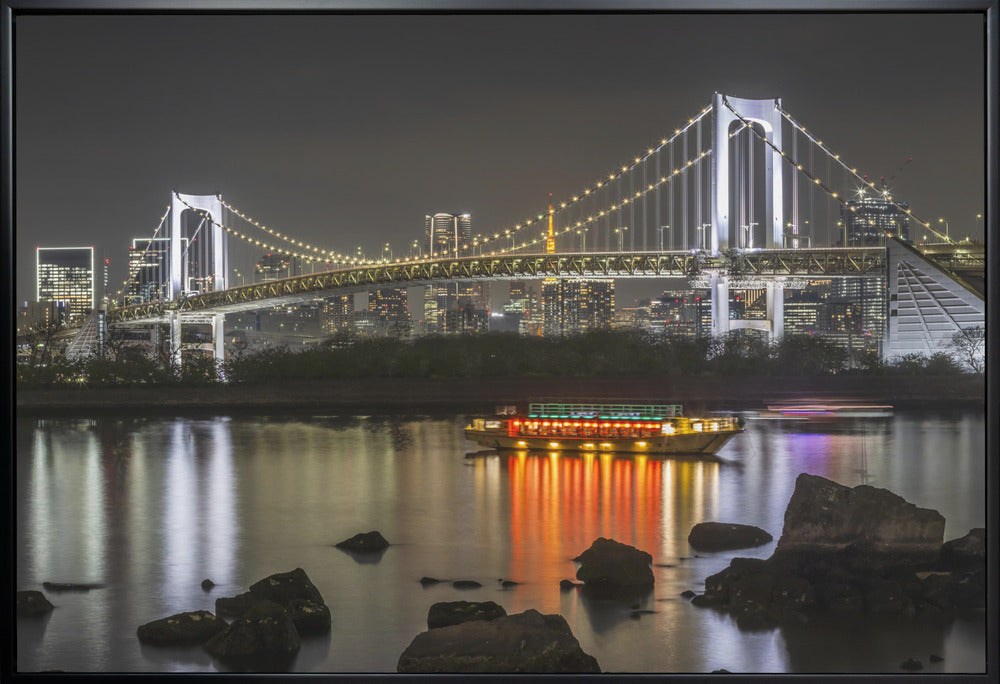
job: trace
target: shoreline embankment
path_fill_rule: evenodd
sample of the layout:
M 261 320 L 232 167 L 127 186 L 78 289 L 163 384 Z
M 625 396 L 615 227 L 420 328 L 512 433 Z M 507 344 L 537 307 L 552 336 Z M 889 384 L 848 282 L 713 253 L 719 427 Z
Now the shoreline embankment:
M 300 380 L 269 384 L 151 385 L 94 387 L 15 388 L 16 411 L 21 414 L 42 416 L 91 414 L 188 413 L 208 414 L 331 411 L 342 413 L 493 413 L 498 405 L 518 404 L 540 399 L 572 401 L 588 400 L 681 403 L 689 414 L 703 410 L 752 410 L 786 402 L 837 401 L 890 405 L 898 409 L 972 410 L 985 408 L 985 385 L 983 376 L 875 376 L 843 375 L 812 377 L 729 376 L 668 376 L 664 377 L 454 378 L 377 378 Z

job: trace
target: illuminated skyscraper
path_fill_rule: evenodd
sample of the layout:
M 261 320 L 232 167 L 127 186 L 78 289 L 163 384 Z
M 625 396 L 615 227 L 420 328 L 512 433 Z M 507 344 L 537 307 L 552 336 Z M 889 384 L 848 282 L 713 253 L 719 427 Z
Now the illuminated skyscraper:
M 898 237 L 904 241 L 909 241 L 909 218 L 905 211 L 909 205 L 904 202 L 892 202 L 889 194 L 868 196 L 862 191 L 858 198 L 848 201 L 845 205 L 841 205 L 838 244 L 844 246 L 845 233 L 848 247 L 885 245 L 885 233 Z
M 327 298 L 323 304 L 322 333 L 329 335 L 353 329 L 355 317 L 354 294 L 347 295 L 337 295 Z
M 407 288 L 381 288 L 369 292 L 368 303 L 368 310 L 369 318 L 379 332 L 403 336 L 408 335 L 410 331 L 410 315 L 407 304 Z
M 469 248 L 472 243 L 471 216 L 469 213 L 456 214 L 444 213 L 438 213 L 425 216 L 425 233 L 430 257 L 459 257 L 469 255 Z
M 543 335 L 563 335 L 579 333 L 594 329 L 607 329 L 611 327 L 615 310 L 614 297 L 614 279 L 545 279 L 542 286 Z
M 94 247 L 75 247 L 53 248 L 38 246 L 36 250 L 36 301 L 42 302 L 59 301 L 66 302 L 68 322 L 74 322 L 88 315 L 96 305 L 94 258 Z
M 170 238 L 134 238 L 129 251 L 129 272 L 126 296 L 126 302 L 130 304 L 166 299 L 170 274 L 169 256 Z M 181 238 L 182 251 L 187 249 L 187 238 Z

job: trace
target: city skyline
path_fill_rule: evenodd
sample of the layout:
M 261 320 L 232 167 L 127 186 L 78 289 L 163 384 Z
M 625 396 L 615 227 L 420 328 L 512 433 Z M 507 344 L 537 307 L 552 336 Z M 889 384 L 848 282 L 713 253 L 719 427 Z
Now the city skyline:
M 386 241 L 399 253 L 422 235 L 423 217 L 444 207 L 459 207 L 475 216 L 476 232 L 494 231 L 545 209 L 549 194 L 569 196 L 669 133 L 710 102 L 712 90 L 744 97 L 780 97 L 785 107 L 865 174 L 890 178 L 909 156 L 914 160 L 894 181 L 893 194 L 924 220 L 948 219 L 952 238 L 982 237 L 983 185 L 983 39 L 977 15 L 698 15 L 289 16 L 27 16 L 19 19 L 16 51 L 17 299 L 31 299 L 31 250 L 79 236 L 112 260 L 113 278 L 120 279 L 127 263 L 127 243 L 153 231 L 171 191 L 218 193 L 265 223 L 327 248 L 378 254 Z M 738 37 L 754 28 L 772 38 L 750 55 Z M 420 39 L 436 29 L 455 37 L 445 48 Z M 946 103 L 950 126 L 941 126 L 941 111 L 921 103 Z M 697 37 L 711 32 L 721 46 L 711 52 Z M 514 41 L 532 50 L 508 50 Z

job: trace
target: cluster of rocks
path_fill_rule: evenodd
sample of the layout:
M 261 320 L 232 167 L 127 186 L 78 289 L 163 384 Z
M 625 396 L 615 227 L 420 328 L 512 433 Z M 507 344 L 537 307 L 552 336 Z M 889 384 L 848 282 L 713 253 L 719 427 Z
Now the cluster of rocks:
M 417 635 L 401 655 L 397 664 L 397 673 L 525 673 L 542 674 L 565 673 L 601 673 L 597 659 L 583 651 L 564 618 L 558 614 L 544 615 L 533 609 L 509 616 L 496 602 L 458 602 L 433 603 L 428 614 L 428 630 Z
M 976 529 L 960 539 L 943 544 L 944 518 L 936 511 L 916 507 L 890 491 L 865 485 L 850 488 L 821 477 L 802 473 L 796 480 L 795 490 L 785 511 L 783 532 L 770 559 L 734 558 L 726 569 L 705 579 L 705 592 L 691 599 L 694 605 L 718 608 L 734 615 L 741 629 L 769 628 L 788 622 L 802 622 L 819 613 L 950 619 L 957 615 L 973 617 L 985 614 L 985 529 Z
M 556 614 L 544 615 L 534 609 L 510 616 L 495 602 L 456 601 L 432 604 L 428 614 L 428 630 L 417 635 L 398 660 L 397 673 L 597 673 L 601 671 L 597 660 L 582 650 L 565 619 Z M 564 580 L 559 584 L 563 590 L 581 586 L 583 590 L 597 597 L 617 599 L 639 595 L 652 589 L 654 582 L 651 554 L 628 545 L 601 537 L 575 559 L 580 565 L 576 575 L 579 582 Z M 442 581 L 424 576 L 420 581 L 425 586 Z M 516 586 L 516 582 L 500 579 L 502 587 Z M 648 613 L 634 606 L 633 617 Z
M 303 569 L 297 568 L 289 572 L 273 574 L 251 585 L 248 591 L 235 597 L 221 597 L 216 600 L 216 615 L 204 610 L 177 614 L 142 625 L 136 630 L 139 640 L 146 644 L 160 646 L 188 646 L 201 644 L 207 652 L 236 669 L 262 671 L 283 671 L 290 665 L 301 644 L 300 637 L 329 633 L 331 625 L 331 614 L 320 593 Z M 229 625 L 219 616 L 235 617 Z

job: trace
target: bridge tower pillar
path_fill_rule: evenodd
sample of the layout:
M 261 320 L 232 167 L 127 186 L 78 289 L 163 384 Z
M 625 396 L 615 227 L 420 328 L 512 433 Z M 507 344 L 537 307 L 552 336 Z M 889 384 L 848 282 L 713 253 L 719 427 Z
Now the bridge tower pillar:
M 712 254 L 730 249 L 731 243 L 735 243 L 733 227 L 739 230 L 739 226 L 731 226 L 730 189 L 730 125 L 740 120 L 727 106 L 727 102 L 747 121 L 761 125 L 768 140 L 780 151 L 782 147 L 782 116 L 779 110 L 781 99 L 757 100 L 729 97 L 717 92 L 713 97 L 711 178 Z M 776 150 L 768 145 L 765 149 L 765 216 L 761 225 L 765 230 L 765 248 L 781 248 L 783 244 L 783 159 Z
M 171 196 L 169 265 L 170 275 L 167 296 L 168 300 L 175 301 L 186 288 L 189 274 L 187 270 L 188 261 L 181 246 L 182 234 L 182 212 L 189 208 L 206 212 L 212 219 L 206 234 L 211 236 L 211 259 L 213 290 L 223 290 L 227 288 L 228 248 L 223 227 L 224 223 L 223 209 L 221 195 L 188 195 L 173 191 Z M 190 241 L 187 249 L 191 248 Z

